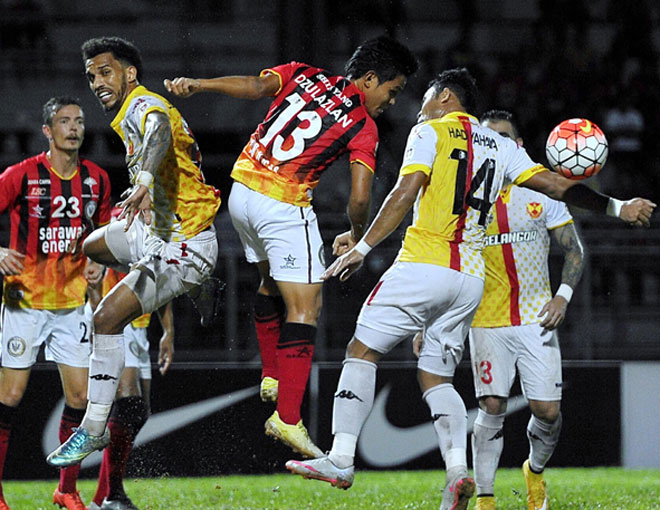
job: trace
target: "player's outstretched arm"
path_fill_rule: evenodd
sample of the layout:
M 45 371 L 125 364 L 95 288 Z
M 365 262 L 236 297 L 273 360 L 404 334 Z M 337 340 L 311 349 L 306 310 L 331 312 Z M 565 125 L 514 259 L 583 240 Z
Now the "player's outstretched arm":
M 428 178 L 423 172 L 415 172 L 400 177 L 395 186 L 386 198 L 375 219 L 362 239 L 349 251 L 337 259 L 322 275 L 320 279 L 325 280 L 339 275 L 340 281 L 344 281 L 360 268 L 366 255 L 369 251 L 392 233 L 398 227 L 413 204 L 422 186 Z
M 180 77 L 164 80 L 164 85 L 167 91 L 179 97 L 189 97 L 198 92 L 211 92 L 224 94 L 232 97 L 256 100 L 264 97 L 276 95 L 280 87 L 280 81 L 277 75 L 270 73 L 263 76 L 229 76 L 206 79 Z
M 540 325 L 548 330 L 552 330 L 560 326 L 564 321 L 568 304 L 571 299 L 573 292 L 579 281 L 583 271 L 585 263 L 583 244 L 574 224 L 570 223 L 552 230 L 552 237 L 561 248 L 564 254 L 561 284 L 555 296 L 544 305 L 538 316 L 544 318 Z
M 5 275 L 18 275 L 23 271 L 24 265 L 25 255 L 9 248 L 0 247 L 0 274 Z
M 627 201 L 621 201 L 595 191 L 584 184 L 573 180 L 567 179 L 553 172 L 545 171 L 534 175 L 518 185 L 543 193 L 552 198 L 575 206 L 616 217 L 634 226 L 650 226 L 650 218 L 656 206 L 652 201 L 638 197 Z

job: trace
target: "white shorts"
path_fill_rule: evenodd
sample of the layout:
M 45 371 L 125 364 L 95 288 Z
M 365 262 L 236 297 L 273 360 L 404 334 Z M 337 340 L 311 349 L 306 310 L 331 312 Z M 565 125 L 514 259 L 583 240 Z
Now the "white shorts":
M 88 368 L 91 348 L 90 339 L 91 324 L 84 312 L 84 306 L 65 310 L 41 310 L 2 306 L 2 342 L 1 361 L 3 367 L 19 369 L 28 368 L 35 364 L 41 344 L 45 344 L 45 356 L 47 360 L 74 367 Z
M 147 328 L 137 328 L 130 324 L 124 328 L 125 363 L 125 367 L 136 368 L 140 370 L 140 379 L 151 379 L 151 363 L 149 353 L 149 344 L 147 336 Z
M 304 283 L 321 283 L 320 276 L 325 271 L 324 248 L 315 213 L 312 207 L 301 207 L 279 201 L 252 190 L 239 182 L 234 182 L 228 202 L 228 207 L 234 228 L 238 231 L 248 263 L 269 262 L 271 276 L 277 281 Z
M 543 333 L 544 329 L 538 324 L 492 328 L 471 328 L 469 338 L 474 384 L 477 397 L 489 396 L 508 397 L 517 371 L 519 376 L 522 389 L 527 399 L 543 401 L 560 401 L 562 393 L 562 377 L 561 356 L 558 337 L 555 331 Z
M 482 295 L 483 283 L 481 279 L 444 267 L 431 264 L 407 262 L 397 262 L 388 269 L 365 302 L 358 317 L 355 337 L 371 349 L 381 353 L 387 353 L 401 341 L 426 328 L 423 347 L 418 364 L 419 368 L 430 373 L 451 377 L 462 357 L 464 343 L 471 322 Z
M 104 234 L 107 246 L 119 263 L 130 268 L 128 275 L 118 283 L 127 285 L 136 295 L 141 304 L 143 313 L 151 313 L 178 296 L 198 285 L 212 274 L 218 255 L 218 245 L 214 226 L 183 242 L 168 242 L 148 233 L 139 219 L 136 218 L 128 232 L 124 232 L 125 220 L 112 222 L 107 226 Z

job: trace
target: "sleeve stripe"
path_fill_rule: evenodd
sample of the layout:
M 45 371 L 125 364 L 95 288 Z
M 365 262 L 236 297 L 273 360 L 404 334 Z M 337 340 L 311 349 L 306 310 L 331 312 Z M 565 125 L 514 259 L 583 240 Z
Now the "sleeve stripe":
M 423 164 L 417 163 L 413 163 L 402 167 L 400 171 L 400 175 L 408 175 L 419 171 L 427 175 L 427 176 L 431 174 L 432 169 L 428 166 Z
M 375 173 L 374 167 L 373 169 L 372 166 L 366 163 L 362 160 L 358 158 L 356 158 L 351 160 L 350 159 L 350 163 L 355 163 L 353 162 L 359 163 L 366 167 L 367 168 L 373 173 Z
M 278 77 L 279 81 L 279 86 L 277 90 L 273 96 L 277 96 L 281 91 L 283 86 L 283 80 L 281 74 L 276 71 L 272 69 L 268 68 L 261 71 L 259 76 L 262 77 L 266 75 L 267 74 L 274 74 Z
M 544 171 L 550 171 L 542 165 L 539 164 L 522 172 L 515 180 L 514 183 L 515 185 L 519 185 L 527 180 L 533 176 Z
M 547 227 L 548 230 L 552 230 L 574 223 L 573 219 L 572 218 L 559 224 L 558 225 L 550 226 Z

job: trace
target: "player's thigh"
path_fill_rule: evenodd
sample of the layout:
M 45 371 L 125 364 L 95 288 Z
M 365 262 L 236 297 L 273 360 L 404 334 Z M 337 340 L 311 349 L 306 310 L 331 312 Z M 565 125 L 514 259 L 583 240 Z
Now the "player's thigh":
M 49 336 L 49 312 L 45 310 L 38 310 L 15 307 L 2 306 L 2 340 L 1 355 L 2 366 L 17 369 L 23 369 L 31 367 L 36 361 L 39 349 Z
M 88 378 L 89 372 L 87 367 L 74 367 L 64 364 L 58 363 L 58 368 L 60 375 L 64 395 L 67 405 L 76 409 L 81 409 L 85 408 L 87 401 L 87 394 Z
M 126 273 L 131 265 L 142 257 L 142 247 L 145 235 L 145 225 L 137 216 L 127 232 L 125 230 L 126 220 L 114 221 L 97 231 L 93 232 L 85 243 L 85 253 L 96 251 L 97 257 L 88 254 L 93 260 L 113 267 Z M 88 242 L 93 243 L 88 246 Z
M 89 341 L 89 332 L 90 328 L 89 317 L 85 312 L 85 307 L 82 305 L 74 309 L 48 312 L 49 319 L 48 326 L 50 333 L 45 349 L 46 360 L 72 367 L 88 368 L 91 347 Z
M 562 376 L 561 355 L 558 337 L 556 331 L 549 332 L 537 324 L 518 326 L 518 341 L 520 350 L 517 361 L 517 367 L 522 389 L 528 400 L 549 401 L 561 401 L 562 389 Z
M 440 291 L 444 288 L 446 272 L 454 272 L 436 265 L 407 262 L 396 262 L 386 271 L 367 298 L 360 311 L 354 336 L 368 347 L 380 353 L 388 352 L 401 340 L 422 330 L 438 313 L 444 299 L 444 292 Z
M 149 344 L 147 336 L 147 327 L 136 327 L 129 323 L 124 329 L 125 363 L 125 368 L 132 368 L 137 370 L 139 374 L 139 378 L 151 378 L 149 350 Z
M 228 208 L 233 227 L 238 234 L 245 253 L 246 260 L 251 263 L 260 263 L 268 260 L 264 246 L 250 220 L 250 199 L 255 192 L 238 182 L 234 182 L 228 201 Z
M 199 285 L 212 274 L 218 257 L 218 244 L 215 229 L 212 227 L 182 242 L 166 242 L 152 235 L 146 235 L 143 249 L 144 255 L 121 282 L 133 291 L 141 306 L 141 313 L 152 313 L 176 297 Z
M 418 368 L 429 373 L 445 377 L 452 377 L 458 364 L 463 356 L 465 341 L 468 335 L 469 328 L 480 301 L 483 290 L 483 280 L 463 273 L 445 268 L 441 268 L 442 279 L 436 282 L 435 291 L 437 295 L 436 301 L 437 305 L 433 310 L 433 316 L 428 320 L 418 364 Z
M 469 334 L 470 353 L 475 391 L 477 398 L 488 396 L 508 397 L 515 378 L 516 368 L 515 330 L 517 326 L 513 327 L 487 328 L 471 328 Z

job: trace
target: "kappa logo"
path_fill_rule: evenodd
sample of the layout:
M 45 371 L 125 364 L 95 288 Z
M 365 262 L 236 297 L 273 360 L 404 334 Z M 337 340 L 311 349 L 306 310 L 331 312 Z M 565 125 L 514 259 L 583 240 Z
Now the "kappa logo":
M 259 393 L 259 385 L 257 385 L 223 395 L 154 414 L 150 417 L 138 435 L 134 444 L 136 448 L 174 432 L 190 424 L 203 419 L 217 412 L 255 396 Z M 56 449 L 59 445 L 58 434 L 64 403 L 63 397 L 52 411 L 43 432 L 42 439 L 42 448 L 45 455 Z M 95 452 L 82 462 L 83 468 L 91 467 L 101 464 L 103 452 Z
M 415 426 L 403 428 L 395 426 L 388 420 L 386 413 L 386 405 L 391 389 L 391 385 L 387 385 L 376 396 L 372 410 L 363 428 L 358 446 L 359 453 L 366 462 L 376 467 L 395 467 L 420 457 L 438 448 L 437 438 L 433 423 L 429 422 Z M 509 415 L 526 408 L 528 404 L 524 396 L 517 396 L 508 399 L 506 415 Z M 478 409 L 474 408 L 468 411 L 468 434 L 472 432 Z
M 348 400 L 352 400 L 356 399 L 360 401 L 360 402 L 364 402 L 362 399 L 349 390 L 342 390 L 336 394 L 334 398 L 343 398 Z
M 90 379 L 93 379 L 99 381 L 117 380 L 117 377 L 112 376 L 108 374 L 97 374 L 89 376 Z

